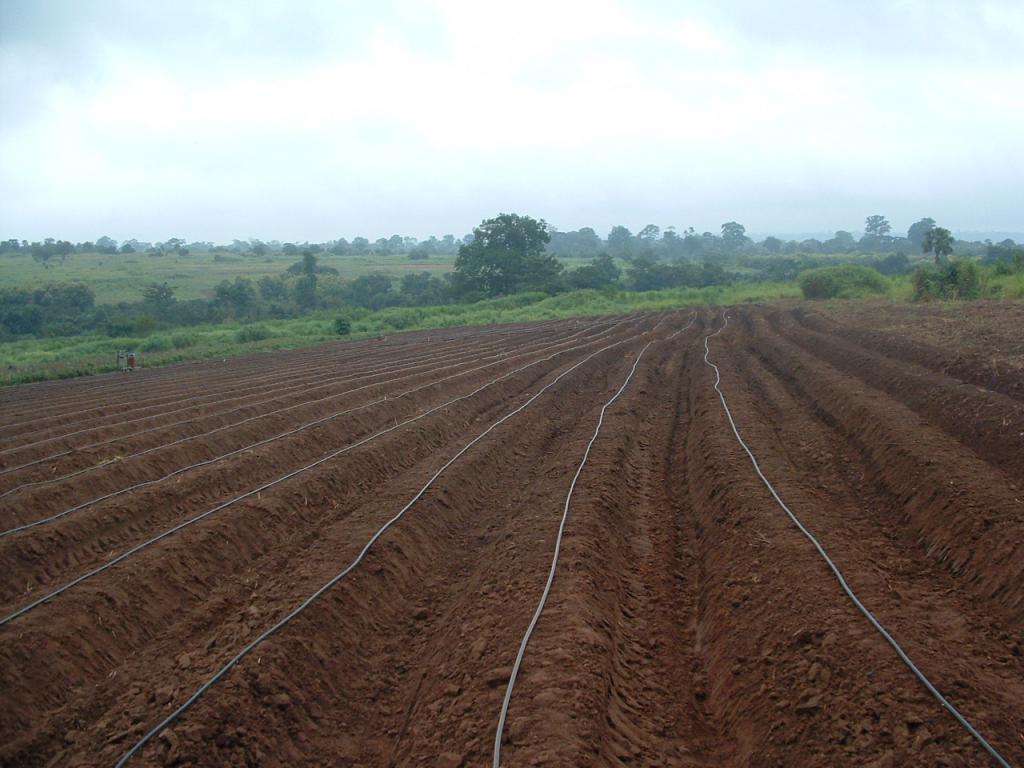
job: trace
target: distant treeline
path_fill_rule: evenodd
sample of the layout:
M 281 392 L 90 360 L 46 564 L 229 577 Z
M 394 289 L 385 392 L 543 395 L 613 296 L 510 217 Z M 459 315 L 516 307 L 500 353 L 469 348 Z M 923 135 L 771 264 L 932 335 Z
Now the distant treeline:
M 603 240 L 590 229 L 561 233 L 528 216 L 503 214 L 480 224 L 470 235 L 457 239 L 450 235 L 421 242 L 398 236 L 372 244 L 364 238 L 323 244 L 263 243 L 259 241 L 236 241 L 230 246 L 189 243 L 177 238 L 153 245 L 131 241 L 119 244 L 106 236 L 86 245 L 54 240 L 31 244 L 10 239 L 2 244 L 4 253 L 28 250 L 39 260 L 48 260 L 39 247 L 63 260 L 80 248 L 114 253 L 140 249 L 156 253 L 183 252 L 196 248 L 219 255 L 225 250 L 262 256 L 273 250 L 300 257 L 278 275 L 221 281 L 209 299 L 178 300 L 170 283 L 149 283 L 136 301 L 97 306 L 92 288 L 79 282 L 0 290 L 0 337 L 65 336 L 98 331 L 112 337 L 143 336 L 157 329 L 225 322 L 295 318 L 317 310 L 374 309 L 467 303 L 520 292 L 540 291 L 552 294 L 578 289 L 651 291 L 669 288 L 698 288 L 739 283 L 791 281 L 809 270 L 844 263 L 894 277 L 914 270 L 911 255 L 933 254 L 935 264 L 927 269 L 918 266 L 914 281 L 924 286 L 915 296 L 969 295 L 963 290 L 971 278 L 955 258 L 973 254 L 1007 274 L 1024 272 L 1024 249 L 1012 241 L 963 244 L 929 218 L 913 224 L 905 237 L 894 237 L 884 216 L 868 217 L 864 235 L 857 239 L 845 231 L 826 241 L 785 242 L 771 237 L 755 244 L 736 221 L 723 224 L 720 234 L 664 231 L 651 224 L 635 235 L 624 227 L 614 227 Z M 381 272 L 347 280 L 320 261 L 324 252 L 392 253 L 392 247 L 414 258 L 456 254 L 453 271 L 440 277 L 426 273 L 407 274 L 398 282 Z M 566 269 L 562 257 L 589 260 L 573 269 Z
M 634 233 L 625 226 L 613 226 L 604 238 L 590 227 L 564 232 L 546 224 L 549 240 L 545 245 L 545 251 L 561 258 L 589 259 L 606 253 L 615 258 L 629 260 L 645 256 L 666 261 L 693 260 L 721 261 L 739 255 L 768 255 L 886 253 L 919 254 L 926 234 L 937 226 L 932 218 L 923 218 L 909 227 L 905 235 L 894 234 L 887 217 L 878 214 L 867 217 L 862 234 L 839 230 L 829 239 L 784 240 L 771 236 L 757 242 L 747 236 L 745 226 L 735 221 L 723 223 L 718 232 L 698 232 L 692 227 L 682 230 L 650 224 Z M 459 237 L 449 234 L 440 237 L 431 236 L 424 240 L 398 234 L 372 241 L 365 237 L 341 238 L 320 243 L 249 240 L 234 240 L 229 244 L 171 238 L 161 242 L 148 242 L 131 239 L 121 242 L 106 236 L 78 243 L 52 238 L 36 242 L 14 239 L 0 240 L 0 253 L 27 253 L 44 264 L 62 262 L 74 253 L 129 253 L 172 254 L 203 253 L 299 256 L 304 253 L 360 256 L 406 254 L 411 259 L 427 259 L 433 256 L 455 256 L 461 247 L 472 242 L 474 233 Z M 1006 240 L 996 244 L 989 241 L 954 241 L 957 255 L 982 256 L 990 247 L 1015 248 L 1014 240 Z

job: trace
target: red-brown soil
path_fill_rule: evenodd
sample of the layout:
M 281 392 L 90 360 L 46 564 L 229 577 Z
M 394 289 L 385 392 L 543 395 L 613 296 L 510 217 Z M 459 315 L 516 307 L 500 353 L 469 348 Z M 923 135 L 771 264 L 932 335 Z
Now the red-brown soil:
M 611 406 L 576 487 L 553 589 L 524 658 L 504 733 L 503 766 L 987 766 L 995 763 L 931 696 L 847 598 L 815 550 L 774 501 L 732 433 L 704 360 L 704 337 L 722 325 L 722 312 L 708 310 L 418 333 L 236 360 L 13 388 L 0 394 L 0 530 L 67 513 L 48 523 L 0 537 L 0 616 L 6 616 L 179 524 L 213 511 L 0 627 L 0 766 L 110 766 L 246 645 L 353 561 L 368 540 L 468 443 L 568 370 L 550 389 L 466 450 L 380 539 L 351 574 L 246 657 L 128 764 L 195 766 L 490 766 L 498 714 L 516 651 L 544 586 L 564 501 L 602 406 L 622 384 L 642 347 L 653 341 L 621 397 Z M 1013 765 L 1024 765 L 1024 351 L 1022 305 L 982 302 L 957 308 L 805 304 L 731 309 L 728 327 L 708 343 L 738 428 L 778 492 L 826 548 L 852 587 L 932 681 Z

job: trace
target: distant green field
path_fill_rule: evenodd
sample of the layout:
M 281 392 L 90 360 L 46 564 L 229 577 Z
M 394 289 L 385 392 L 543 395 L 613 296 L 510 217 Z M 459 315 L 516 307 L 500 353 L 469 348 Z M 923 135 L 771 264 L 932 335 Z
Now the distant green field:
M 97 303 L 106 304 L 140 300 L 144 287 L 154 282 L 166 282 L 175 289 L 175 296 L 181 300 L 211 298 L 214 286 L 223 280 L 240 276 L 255 279 L 268 275 L 279 275 L 299 258 L 277 254 L 264 256 L 205 253 L 191 253 L 186 256 L 147 254 L 72 254 L 62 266 L 55 260 L 48 268 L 33 260 L 30 255 L 9 253 L 0 256 L 0 285 L 11 288 L 33 286 L 53 282 L 82 282 L 94 290 Z M 435 256 L 426 260 L 412 261 L 404 255 L 342 256 L 323 253 L 317 255 L 320 265 L 336 268 L 342 277 L 351 279 L 377 271 L 386 273 L 397 279 L 408 273 L 428 272 L 439 274 L 453 270 L 454 257 Z
M 533 321 L 580 316 L 606 315 L 643 310 L 660 310 L 712 304 L 717 305 L 800 297 L 800 291 L 795 283 L 762 283 L 694 289 L 674 289 L 645 292 L 582 290 L 551 296 L 541 293 L 525 293 L 469 304 L 384 309 L 376 312 L 359 309 L 318 313 L 295 319 L 247 324 L 226 324 L 173 329 L 138 338 L 112 338 L 97 334 L 65 337 L 24 339 L 0 345 L 0 385 L 58 378 L 65 378 L 115 370 L 117 349 L 134 349 L 148 367 L 280 349 L 290 349 L 339 340 L 333 329 L 335 317 L 344 316 L 351 321 L 352 335 L 346 338 L 361 338 L 406 330 Z

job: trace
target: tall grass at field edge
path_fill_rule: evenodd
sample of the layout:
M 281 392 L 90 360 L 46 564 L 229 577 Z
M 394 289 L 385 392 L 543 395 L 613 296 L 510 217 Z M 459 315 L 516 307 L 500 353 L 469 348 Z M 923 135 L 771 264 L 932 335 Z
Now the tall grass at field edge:
M 334 320 L 341 315 L 350 321 L 351 333 L 343 339 L 357 339 L 404 331 L 560 319 L 577 316 L 596 316 L 638 311 L 666 310 L 701 305 L 721 305 L 800 297 L 796 283 L 760 283 L 756 284 L 644 292 L 580 290 L 552 296 L 544 293 L 524 293 L 475 303 L 421 307 L 394 307 L 376 311 L 354 308 L 341 311 L 316 313 L 298 319 L 261 321 L 258 325 L 238 323 L 170 329 L 142 337 L 109 337 L 101 334 L 18 340 L 0 346 L 0 386 L 115 371 L 118 349 L 134 349 L 147 367 L 236 356 L 249 353 L 300 348 L 342 339 L 334 331 Z

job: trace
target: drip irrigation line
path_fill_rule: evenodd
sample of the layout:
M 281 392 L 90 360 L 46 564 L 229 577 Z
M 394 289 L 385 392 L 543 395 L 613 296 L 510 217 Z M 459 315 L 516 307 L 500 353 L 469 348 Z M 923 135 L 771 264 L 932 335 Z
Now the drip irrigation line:
M 666 338 L 666 341 L 670 341 L 677 337 L 680 334 L 687 330 L 692 326 L 696 319 L 697 313 L 693 312 L 687 325 L 678 329 Z
M 310 355 L 308 349 L 300 359 L 288 360 L 289 364 L 275 373 L 268 374 L 262 360 L 243 366 L 232 374 L 226 372 L 217 376 L 218 380 L 223 379 L 249 382 L 247 386 L 258 386 L 260 382 L 277 381 L 287 376 L 289 372 L 304 371 L 320 361 L 339 363 L 381 354 L 411 347 L 418 348 L 420 341 L 410 339 L 396 345 L 362 345 L 358 342 L 339 347 L 332 345 L 329 349 Z M 170 403 L 158 403 L 148 407 L 164 404 L 173 404 L 190 398 L 174 398 L 175 393 L 180 393 L 182 383 L 199 381 L 204 384 L 209 377 L 209 371 L 192 371 L 176 372 L 165 368 L 161 370 L 163 381 L 147 386 L 135 379 L 151 400 L 168 397 Z M 125 403 L 137 404 L 132 400 L 96 405 L 76 411 L 65 411 L 0 425 L 0 431 L 30 423 L 39 419 L 51 419 L 83 414 L 91 411 L 119 407 Z M 511 331 L 503 333 L 495 330 L 479 331 L 468 334 L 444 336 L 443 329 L 438 341 L 444 343 L 451 341 L 480 340 L 484 342 L 517 332 Z M 78 404 L 84 396 L 94 396 L 116 391 L 124 393 L 126 387 L 122 378 L 115 383 L 109 383 L 62 399 Z M 564 321 L 550 321 L 518 332 L 533 332 Z M 155 373 L 157 369 L 147 369 L 147 373 Z M 47 410 L 50 405 L 32 411 Z M 155 395 L 158 388 L 162 394 Z M 59 382 L 42 382 L 46 384 Z M 257 357 L 251 354 L 250 359 Z
M 725 397 L 720 387 L 721 375 L 718 366 L 709 360 L 709 339 L 718 335 L 727 327 L 728 315 L 723 312 L 723 325 L 716 331 L 707 335 L 704 341 L 704 362 L 715 371 L 714 388 L 720 399 L 735 437 L 749 458 L 757 474 L 778 504 L 805 537 L 810 541 L 833 574 L 848 597 L 873 627 L 885 640 L 926 689 L 986 751 L 1002 768 L 1011 768 L 1010 764 L 985 738 L 940 692 L 910 658 L 894 638 L 866 606 L 861 601 L 849 585 L 840 570 L 817 539 L 785 503 L 762 471 L 756 458 L 741 436 Z
M 0 532 L 1 538 L 53 522 L 66 516 L 108 500 L 140 489 L 158 484 L 174 477 L 254 449 L 340 417 L 363 410 L 390 400 L 397 400 L 452 379 L 485 369 L 531 353 L 527 352 L 511 356 L 505 355 L 502 359 L 435 380 L 392 396 L 386 394 L 370 402 L 336 412 L 278 434 L 214 457 L 179 468 L 156 479 L 142 481 L 78 504 L 60 512 Z M 336 396 L 346 395 L 370 387 L 391 384 L 410 376 L 405 376 L 383 382 L 379 382 L 354 389 Z M 133 458 L 192 439 L 190 437 L 138 453 L 125 458 Z M 574 335 L 541 348 L 541 353 L 564 343 Z M 614 325 L 591 337 L 591 341 L 611 331 Z M 82 470 L 60 479 L 66 479 L 90 470 Z
M 517 373 L 566 353 L 588 345 L 582 344 L 565 350 L 561 350 L 508 372 L 466 394 L 448 401 L 349 445 L 331 452 L 317 460 L 285 474 L 190 518 L 131 548 L 100 566 L 91 570 L 17 610 L 0 620 L 0 628 L 76 586 L 106 571 L 140 551 L 238 502 L 251 497 L 380 437 L 424 418 L 429 415 L 474 396 L 481 391 Z M 602 348 L 586 357 L 583 362 L 601 352 L 630 340 L 624 339 Z
M 338 412 L 267 439 L 205 461 L 183 467 L 156 480 L 146 481 L 78 505 L 66 511 L 31 523 L 0 531 L 0 539 L 13 533 L 53 521 L 70 513 L 129 491 L 168 479 L 178 474 L 228 457 L 295 433 L 301 430 L 381 402 L 390 398 L 386 395 L 366 405 Z M 241 426 L 248 423 L 296 409 L 353 394 L 363 390 L 387 385 L 423 373 L 419 372 L 382 381 L 374 382 L 312 400 L 306 400 L 296 404 L 246 418 L 199 434 L 187 436 L 171 442 L 152 447 L 118 459 L 120 461 L 137 458 L 161 450 Z M 110 465 L 110 460 L 60 476 L 22 484 L 0 493 L 0 499 L 19 491 L 34 487 L 67 480 Z M 429 386 L 506 361 L 510 356 L 506 350 L 501 352 L 492 352 L 484 357 L 501 357 L 498 361 L 449 376 L 418 388 L 401 393 L 395 397 L 404 397 Z M 204 417 L 197 417 L 183 422 L 151 428 L 127 437 L 133 437 L 152 431 L 180 426 Z M 553 343 L 539 345 L 542 349 L 563 344 L 580 334 L 582 329 Z M 8 470 L 20 469 L 63 455 L 59 454 Z M 88 448 L 120 441 L 125 437 L 119 437 L 84 447 Z M 396 368 L 391 372 L 399 372 L 413 368 L 421 367 L 423 362 L 414 365 Z M 603 335 L 618 325 L 614 324 L 590 339 Z M 365 374 L 363 378 L 379 375 L 383 372 Z M 602 324 L 596 324 L 583 330 L 597 329 Z M 454 367 L 466 363 L 462 361 L 446 367 Z M 534 345 L 525 343 L 518 350 Z
M 379 364 L 380 360 L 375 360 L 369 368 L 365 368 L 355 373 L 349 372 L 337 377 L 330 382 L 308 387 L 309 382 L 278 387 L 271 387 L 244 397 L 255 397 L 271 394 L 271 396 L 258 401 L 211 414 L 203 414 L 168 424 L 161 424 L 128 434 L 73 447 L 21 464 L 0 469 L 0 475 L 5 475 L 21 470 L 80 451 L 114 443 L 133 438 L 156 431 L 175 428 L 214 417 L 228 416 L 248 408 L 257 407 L 287 396 L 305 388 L 302 394 L 307 394 L 346 382 L 380 374 L 381 368 L 377 367 L 375 375 L 373 365 Z M 108 425 L 94 425 L 71 432 L 17 445 L 0 451 L 0 455 L 23 451 L 44 444 L 66 439 L 77 435 L 99 430 L 108 426 L 119 427 L 130 424 L 164 417 L 202 407 L 218 405 L 227 402 L 237 402 L 238 397 L 221 397 L 219 399 L 203 403 L 192 403 L 183 407 L 121 421 Z M 406 365 L 405 369 L 428 364 L 439 359 L 436 353 L 432 356 L 428 353 L 418 357 L 412 357 L 416 362 L 412 365 Z M 214 395 L 219 397 L 229 392 L 251 391 L 251 386 L 219 391 Z M 288 407 L 294 408 L 339 395 L 329 395 L 319 400 L 307 401 Z M 23 485 L 0 494 L 0 499 L 18 489 Z M 450 353 L 446 352 L 445 357 L 457 356 L 461 351 Z M 281 410 L 253 417 L 248 420 L 270 415 Z M 244 419 L 236 424 L 246 423 Z M 234 425 L 226 425 L 223 429 Z M 383 371 L 387 371 L 386 364 Z
M 379 538 L 405 515 L 412 506 L 420 499 L 441 475 L 473 446 L 502 424 L 524 410 L 567 375 L 576 370 L 597 355 L 637 337 L 634 336 L 605 346 L 591 353 L 565 370 L 520 405 L 493 423 L 446 461 L 409 501 L 371 537 L 354 560 L 285 616 L 250 642 L 226 664 L 204 683 L 183 703 L 146 734 L 118 761 L 115 768 L 122 768 L 149 742 L 178 719 L 250 652 L 289 623 L 356 568 Z
M 521 641 L 505 693 L 495 734 L 493 754 L 493 768 L 500 768 L 501 743 L 508 711 L 513 691 L 527 647 L 544 608 L 555 578 L 561 545 L 570 510 L 571 500 L 578 481 L 603 424 L 606 411 L 622 394 L 635 373 L 641 359 L 653 342 L 647 343 L 636 358 L 629 373 L 618 390 L 602 407 L 593 433 L 570 485 L 564 504 L 563 512 L 556 537 L 551 565 L 546 584 L 531 620 Z

